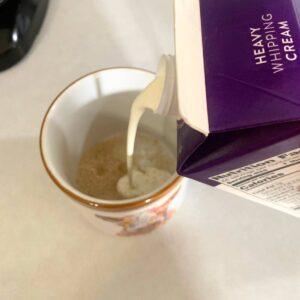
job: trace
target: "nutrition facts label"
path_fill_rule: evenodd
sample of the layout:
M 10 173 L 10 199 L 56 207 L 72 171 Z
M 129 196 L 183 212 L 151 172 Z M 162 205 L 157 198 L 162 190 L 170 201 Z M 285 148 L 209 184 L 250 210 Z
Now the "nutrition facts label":
M 300 209 L 300 148 L 299 148 L 292 151 L 249 165 L 211 177 L 210 179 L 214 180 L 227 187 L 233 192 L 238 191 L 253 197 L 286 207 L 295 210 Z

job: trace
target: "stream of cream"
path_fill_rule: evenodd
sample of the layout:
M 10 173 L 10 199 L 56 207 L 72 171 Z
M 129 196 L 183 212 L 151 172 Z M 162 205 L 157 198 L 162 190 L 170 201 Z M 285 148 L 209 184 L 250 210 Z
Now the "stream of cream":
M 133 175 L 133 159 L 135 143 L 138 125 L 140 120 L 146 109 L 150 109 L 154 112 L 156 111 L 160 103 L 161 97 L 164 87 L 166 75 L 166 63 L 163 59 L 159 65 L 158 71 L 155 79 L 147 86 L 145 90 L 140 93 L 134 101 L 132 105 L 131 110 L 128 129 L 127 134 L 127 167 L 129 179 L 130 186 L 134 188 Z

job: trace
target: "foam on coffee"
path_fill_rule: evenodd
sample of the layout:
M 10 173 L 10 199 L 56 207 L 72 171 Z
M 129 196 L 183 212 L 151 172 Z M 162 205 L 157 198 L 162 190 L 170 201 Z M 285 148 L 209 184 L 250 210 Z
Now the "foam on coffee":
M 133 169 L 132 176 L 132 185 L 129 180 L 129 175 L 127 174 L 121 178 L 118 182 L 117 187 L 118 192 L 122 195 L 127 198 L 131 198 L 149 193 L 154 190 L 158 188 L 161 184 L 165 182 L 170 178 L 171 174 L 167 171 L 160 169 L 152 167 L 147 167 L 143 172 L 137 169 Z
M 175 171 L 176 160 L 174 155 L 166 145 L 157 138 L 151 135 L 139 133 L 136 139 L 133 164 L 135 186 L 131 189 L 128 184 L 126 160 L 126 134 L 118 134 L 103 140 L 88 150 L 83 154 L 79 164 L 76 183 L 78 189 L 85 194 L 102 199 L 118 200 L 142 195 L 154 190 L 165 183 Z

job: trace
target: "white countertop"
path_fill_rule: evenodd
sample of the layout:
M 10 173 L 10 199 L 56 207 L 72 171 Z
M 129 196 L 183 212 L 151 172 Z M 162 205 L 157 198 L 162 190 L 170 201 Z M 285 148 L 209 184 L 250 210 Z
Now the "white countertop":
M 51 0 L 45 23 L 31 52 L 21 63 L 0 75 L 0 214 L 0 300 L 31 299 L 79 299 L 137 299 L 246 300 L 300 300 L 300 220 L 248 201 L 210 188 L 198 183 L 190 182 L 183 207 L 169 224 L 152 234 L 137 238 L 124 239 L 107 237 L 94 229 L 73 208 L 70 202 L 51 182 L 41 165 L 38 148 L 39 127 L 45 111 L 56 94 L 71 81 L 84 74 L 94 70 L 114 66 L 132 66 L 154 70 L 161 54 L 173 53 L 172 0 L 95 0 L 85 1 L 63 0 Z

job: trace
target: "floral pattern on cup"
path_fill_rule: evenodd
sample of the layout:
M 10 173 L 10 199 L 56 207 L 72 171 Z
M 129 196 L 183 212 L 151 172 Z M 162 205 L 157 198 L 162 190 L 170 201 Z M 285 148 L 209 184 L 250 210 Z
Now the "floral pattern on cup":
M 148 233 L 159 227 L 164 224 L 170 219 L 172 218 L 176 211 L 175 207 L 171 207 L 171 203 L 176 196 L 179 191 L 178 189 L 169 199 L 160 206 L 157 206 L 145 211 L 132 215 L 126 216 L 122 218 L 117 218 L 107 217 L 96 214 L 96 218 L 97 217 L 104 221 L 113 223 L 123 228 L 117 235 L 120 236 L 134 236 L 142 234 Z

